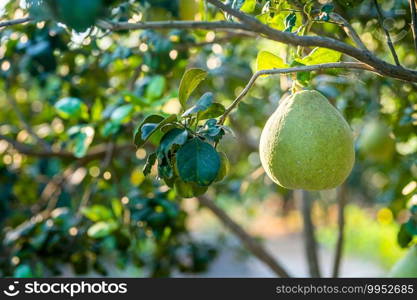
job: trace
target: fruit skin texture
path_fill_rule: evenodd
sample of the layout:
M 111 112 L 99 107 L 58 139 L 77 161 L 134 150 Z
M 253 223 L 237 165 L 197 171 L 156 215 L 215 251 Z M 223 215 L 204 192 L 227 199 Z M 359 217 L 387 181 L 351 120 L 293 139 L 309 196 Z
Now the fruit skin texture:
M 413 278 L 417 278 L 417 246 L 414 246 L 408 250 L 407 254 L 394 265 L 389 274 L 388 277 L 393 277 L 395 278 L 400 277 Z
M 351 172 L 355 157 L 353 136 L 350 127 L 342 116 L 329 102 L 323 95 L 315 90 L 298 92 L 282 100 L 277 109 L 268 120 L 262 132 L 259 151 L 262 164 L 269 177 L 276 183 L 286 188 L 292 189 L 321 190 L 333 188 L 341 184 Z
M 395 143 L 393 139 L 390 135 L 390 131 L 387 125 L 380 120 L 374 119 L 366 124 L 363 129 L 358 141 L 358 145 L 360 153 L 365 157 L 377 162 L 381 162 L 388 161 L 391 159 L 395 149 Z

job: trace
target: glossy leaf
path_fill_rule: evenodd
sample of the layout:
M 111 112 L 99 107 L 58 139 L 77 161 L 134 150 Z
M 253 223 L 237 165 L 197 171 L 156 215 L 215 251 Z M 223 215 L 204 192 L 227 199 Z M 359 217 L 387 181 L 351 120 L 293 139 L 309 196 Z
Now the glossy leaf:
M 190 115 L 193 114 L 207 110 L 212 104 L 213 102 L 213 94 L 209 92 L 206 93 L 198 100 L 196 104 L 187 110 L 182 114 L 182 117 L 185 117 Z
M 258 53 L 256 65 L 257 63 L 257 71 L 271 69 L 276 69 L 287 68 L 288 66 L 283 60 L 283 59 L 278 56 L 273 54 L 273 53 L 266 51 L 261 51 Z M 265 75 L 263 76 L 267 76 L 269 75 Z
M 178 150 L 176 158 L 176 165 L 181 179 L 185 182 L 193 182 L 200 185 L 205 186 L 209 185 L 217 176 L 220 166 L 220 157 L 214 147 L 198 138 L 192 138 Z
M 184 74 L 181 80 L 179 88 L 179 101 L 183 109 L 185 109 L 188 98 L 198 85 L 207 77 L 207 73 L 205 70 L 201 69 L 188 69 Z

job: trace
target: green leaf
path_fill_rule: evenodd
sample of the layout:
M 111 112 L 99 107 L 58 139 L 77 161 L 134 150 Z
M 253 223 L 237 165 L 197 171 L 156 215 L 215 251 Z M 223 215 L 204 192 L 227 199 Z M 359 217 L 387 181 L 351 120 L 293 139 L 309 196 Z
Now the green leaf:
M 95 132 L 94 128 L 91 126 L 85 125 L 81 125 L 83 126 L 75 126 L 71 127 L 68 131 L 68 135 L 72 136 L 74 142 L 74 146 L 73 151 L 75 157 L 79 158 L 83 157 L 87 152 L 87 151 L 93 140 Z
M 29 265 L 25 264 L 19 264 L 21 265 L 17 266 L 15 270 L 14 269 L 13 277 L 16 278 L 29 278 L 33 277 L 33 273 L 31 268 Z
M 206 92 L 208 93 L 203 94 L 203 96 L 198 100 L 196 104 L 183 113 L 182 116 L 183 117 L 203 111 L 207 110 L 212 104 L 213 102 L 213 94 L 210 92 Z
M 146 89 L 146 93 L 145 94 L 146 98 L 151 99 L 149 100 L 157 99 L 161 97 L 165 89 L 166 84 L 166 80 L 163 76 L 159 75 L 157 75 L 152 77 Z
M 96 99 L 92 107 L 91 108 L 91 121 L 94 122 L 100 121 L 102 117 L 103 107 L 103 105 L 100 99 Z
M 121 126 L 121 124 L 110 121 L 107 121 L 101 130 L 101 133 L 103 137 L 107 137 L 113 134 L 117 133 Z
M 151 153 L 148 157 L 144 167 L 143 170 L 144 175 L 146 176 L 150 173 L 152 168 L 156 161 L 157 156 L 156 152 L 152 153 Z
M 257 16 L 256 17 L 259 21 L 271 27 L 280 31 L 284 31 L 286 29 L 286 25 L 287 17 L 289 22 L 295 21 L 295 22 L 290 24 L 294 24 L 294 25 L 292 29 L 297 28 L 299 28 L 302 24 L 302 15 L 299 13 L 295 13 L 295 20 L 293 16 L 290 17 L 291 13 L 290 16 L 287 11 L 281 11 L 279 12 L 272 12 L 274 13 L 268 12 L 264 13 Z
M 225 108 L 222 104 L 218 103 L 213 103 L 209 108 L 204 111 L 198 113 L 197 118 L 198 116 L 198 120 L 204 120 L 214 118 L 216 118 L 220 116 L 225 112 Z
M 178 150 L 176 158 L 176 165 L 181 179 L 185 182 L 193 182 L 202 186 L 208 186 L 216 177 L 220 167 L 220 157 L 214 147 L 198 138 L 193 138 L 186 143 Z
M 142 122 L 143 125 L 139 126 L 136 132 L 135 137 L 135 144 L 139 147 L 143 145 L 152 135 L 164 125 L 169 123 L 174 122 L 178 119 L 176 114 L 172 114 L 167 117 L 162 119 L 159 123 L 146 123 Z M 159 116 L 157 115 L 152 115 L 155 116 Z
M 257 60 L 257 71 L 269 69 L 276 69 L 287 68 L 288 66 L 283 60 L 283 59 L 278 56 L 275 55 L 270 52 L 266 51 L 261 51 L 258 53 Z M 263 77 L 267 76 L 269 75 L 265 75 Z
M 114 221 L 110 221 L 104 222 L 105 221 L 101 221 L 94 224 L 89 228 L 87 232 L 88 236 L 92 237 L 93 238 L 102 238 L 107 236 L 112 233 L 112 232 L 118 228 L 118 224 Z
M 142 129 L 144 125 L 149 124 L 158 124 L 164 120 L 165 119 L 163 116 L 153 114 L 155 115 L 150 115 L 145 118 L 136 128 L 134 132 L 134 142 L 137 146 L 138 147 L 142 146 L 145 142 L 147 140 L 142 139 Z
M 113 212 L 116 217 L 120 218 L 122 215 L 123 210 L 123 206 L 120 200 L 121 199 L 112 199 L 111 203 L 112 209 Z
M 179 88 L 179 101 L 183 109 L 185 110 L 187 101 L 190 95 L 201 82 L 202 81 L 206 78 L 208 73 L 205 70 L 201 69 L 194 68 L 192 69 L 188 69 L 184 74 L 181 80 Z
M 307 86 L 311 78 L 311 72 L 309 71 L 304 71 L 300 72 L 297 72 L 296 75 L 297 80 L 299 84 L 306 86 Z M 304 64 L 300 63 L 296 60 L 292 62 L 291 67 L 302 66 L 304 66 Z
M 241 11 L 247 13 L 251 13 L 255 10 L 256 6 L 256 0 L 245 0 L 245 1 L 241 7 L 240 8 Z
M 297 61 L 305 65 L 312 65 L 337 62 L 339 61 L 341 57 L 341 53 L 330 49 L 317 47 L 313 49 L 309 55 L 301 59 L 297 59 Z
M 133 105 L 131 104 L 126 104 L 116 108 L 112 113 L 110 118 L 113 123 L 121 124 L 126 122 L 130 119 L 128 118 L 133 109 Z
M 165 134 L 162 138 L 159 146 L 158 151 L 162 153 L 167 157 L 168 155 L 169 150 L 175 145 L 182 146 L 187 140 L 188 136 L 188 132 L 184 129 L 175 128 Z
M 177 194 L 184 198 L 188 198 L 197 197 L 203 194 L 207 191 L 208 187 L 206 186 L 200 186 L 194 183 L 182 181 L 179 177 L 175 180 L 174 187 Z
M 111 210 L 106 207 L 107 206 L 96 204 L 82 209 L 82 214 L 89 219 L 94 222 L 110 220 L 113 216 Z
M 405 224 L 402 224 L 398 233 L 397 237 L 398 245 L 399 243 L 400 247 L 405 248 L 409 245 L 413 238 L 413 237 L 408 231 L 406 228 Z
M 296 25 L 297 15 L 294 13 L 289 13 L 285 19 L 285 27 L 284 31 L 287 32 L 292 32 L 293 27 Z
M 80 99 L 72 97 L 65 97 L 56 102 L 54 106 L 58 113 L 60 117 L 65 118 L 63 119 L 75 118 L 84 117 L 87 112 L 87 106 Z
M 158 162 L 158 175 L 159 177 L 164 179 L 165 180 L 173 178 L 174 174 L 174 172 L 173 168 L 169 162 L 169 161 L 164 155 Z

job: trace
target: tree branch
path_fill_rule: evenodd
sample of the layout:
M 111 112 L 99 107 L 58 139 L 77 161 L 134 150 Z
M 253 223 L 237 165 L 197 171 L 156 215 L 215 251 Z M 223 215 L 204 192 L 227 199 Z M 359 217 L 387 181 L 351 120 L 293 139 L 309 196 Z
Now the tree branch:
M 410 6 L 412 23 L 411 24 L 413 35 L 415 48 L 417 52 L 417 16 L 416 1 L 414 0 L 409 0 L 409 4 Z
M 326 48 L 335 50 L 350 56 L 374 68 L 374 71 L 382 75 L 412 82 L 417 82 L 417 71 L 407 69 L 401 66 L 396 66 L 388 63 L 380 59 L 369 51 L 365 51 L 361 49 L 356 48 L 338 40 L 326 37 L 314 36 L 299 36 L 292 33 L 279 31 L 261 23 L 256 19 L 232 8 L 229 6 L 218 0 L 205 0 L 233 16 L 239 19 L 254 32 L 257 32 L 272 40 L 297 46 L 309 47 L 313 46 Z
M 310 276 L 314 278 L 321 278 L 318 256 L 317 244 L 315 236 L 315 232 L 311 214 L 312 212 L 312 202 L 309 196 L 307 191 L 301 190 L 296 190 L 294 194 L 296 198 L 296 202 L 298 202 L 301 207 L 301 210 L 303 218 L 304 237 L 305 253 L 307 260 L 309 268 Z
M 0 28 L 9 26 L 21 24 L 26 23 L 33 20 L 29 17 L 25 17 L 27 18 L 23 18 L 11 20 L 0 22 Z
M 383 23 L 383 19 L 384 19 L 382 11 L 379 5 L 377 0 L 374 0 L 374 4 L 376 8 L 380 25 L 385 33 L 387 39 L 387 43 L 395 62 L 397 66 L 400 66 L 400 63 L 396 52 L 392 42 L 391 37 L 388 30 L 385 27 Z
M 99 145 L 92 147 L 88 153 L 84 157 L 80 158 L 75 157 L 72 152 L 65 151 L 43 150 L 37 150 L 32 148 L 32 147 L 1 134 L 0 135 L 0 140 L 3 140 L 7 142 L 17 151 L 22 154 L 30 156 L 46 158 L 44 157 L 54 157 L 63 159 L 74 160 L 78 160 L 82 162 L 86 162 L 101 158 L 106 154 L 107 150 L 107 145 Z M 116 146 L 114 150 L 115 153 L 120 152 L 122 153 L 127 150 L 131 149 L 135 149 L 134 145 L 130 144 L 123 144 L 125 145 Z
M 368 50 L 357 33 L 354 29 L 349 22 L 340 15 L 336 13 L 332 12 L 331 14 L 330 12 L 330 17 L 333 21 L 342 26 L 345 32 L 355 43 L 359 48 L 365 51 L 369 51 Z
M 201 196 L 197 198 L 197 199 L 201 205 L 209 209 L 220 219 L 224 226 L 228 228 L 232 233 L 236 235 L 248 250 L 259 259 L 267 265 L 279 276 L 284 278 L 291 277 L 288 273 L 274 257 L 270 254 L 258 243 L 241 227 L 235 222 L 219 207 L 210 199 L 206 196 Z
M 123 22 L 114 22 L 106 20 L 99 20 L 97 23 L 98 26 L 104 29 L 114 31 L 127 30 L 150 29 L 195 29 L 218 30 L 224 30 L 228 31 L 233 29 L 236 30 L 251 31 L 251 28 L 240 23 L 229 22 L 223 21 L 214 22 L 202 21 L 164 21 L 142 22 L 137 23 Z
M 275 69 L 261 70 L 254 73 L 248 83 L 245 87 L 220 118 L 219 123 L 223 124 L 227 117 L 231 112 L 247 94 L 258 78 L 263 75 L 272 75 L 292 73 L 307 71 L 315 71 L 328 69 L 333 68 L 358 69 L 371 71 L 376 72 L 373 68 L 365 64 L 360 63 L 346 62 L 340 62 L 338 63 L 329 63 L 316 65 L 304 66 L 289 68 Z
M 333 265 L 332 277 L 335 278 L 339 277 L 340 266 L 342 258 L 343 252 L 344 237 L 345 219 L 344 214 L 347 201 L 347 187 L 345 182 L 338 190 L 338 235 L 335 249 L 335 253 Z

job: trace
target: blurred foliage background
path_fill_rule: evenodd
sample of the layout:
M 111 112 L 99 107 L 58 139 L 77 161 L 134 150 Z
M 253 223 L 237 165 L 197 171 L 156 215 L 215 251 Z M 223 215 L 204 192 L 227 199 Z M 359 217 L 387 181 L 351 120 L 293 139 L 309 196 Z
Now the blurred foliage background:
M 289 62 L 297 49 L 291 46 L 240 33 L 205 30 L 135 30 L 109 31 L 94 25 L 98 19 L 129 22 L 171 20 L 224 20 L 230 18 L 204 2 L 191 0 L 60 1 L 58 7 L 49 1 L 21 1 L 2 1 L 2 19 L 16 19 L 29 15 L 38 21 L 1 28 L 0 34 L 0 275 L 23 277 L 60 275 L 68 267 L 73 274 L 89 274 L 114 275 L 114 269 L 135 268 L 134 276 L 169 276 L 179 273 L 205 272 L 223 244 L 221 228 L 211 228 L 211 239 L 197 232 L 206 225 L 197 221 L 202 211 L 193 199 L 184 199 L 158 179 L 155 167 L 146 178 L 142 171 L 148 154 L 158 145 L 155 137 L 147 146 L 136 149 L 132 142 L 134 128 L 149 114 L 179 114 L 178 89 L 182 75 L 187 68 L 207 69 L 208 75 L 191 96 L 191 103 L 205 92 L 213 92 L 215 101 L 227 107 L 244 87 L 255 69 L 258 51 L 269 51 Z M 361 152 L 359 142 L 355 167 L 345 185 L 349 204 L 346 214 L 346 252 L 373 259 L 388 269 L 403 253 L 402 247 L 411 245 L 417 232 L 416 210 L 417 200 L 417 87 L 413 84 L 353 70 L 329 70 L 310 73 L 305 87 L 319 90 L 339 109 L 351 126 L 358 141 L 369 124 L 378 120 L 390 137 L 389 143 L 373 152 L 380 153 L 392 143 L 392 150 L 381 156 Z M 263 173 L 257 150 L 261 129 L 280 99 L 289 93 L 292 83 L 292 76 L 268 76 L 259 80 L 226 123 L 235 132 L 224 137 L 217 147 L 228 155 L 231 166 L 228 176 L 222 181 L 212 185 L 206 193 L 254 234 L 267 239 L 300 231 L 298 212 L 291 191 L 278 187 Z M 368 48 L 384 60 L 393 62 L 372 1 L 310 1 L 311 14 L 323 12 L 323 5 L 332 5 L 331 9 L 346 18 L 358 32 Z M 379 1 L 387 17 L 397 53 L 404 66 L 415 70 L 417 65 L 407 0 Z M 269 25 L 296 32 L 301 23 L 301 10 L 309 1 L 279 1 L 282 6 L 277 10 L 275 1 L 228 1 L 233 5 L 255 15 L 270 15 Z M 318 239 L 324 246 L 332 246 L 336 238 L 337 191 L 312 192 Z M 310 34 L 333 37 L 351 43 L 340 26 L 322 17 L 313 22 Z M 288 28 L 289 14 L 295 14 L 298 20 Z

